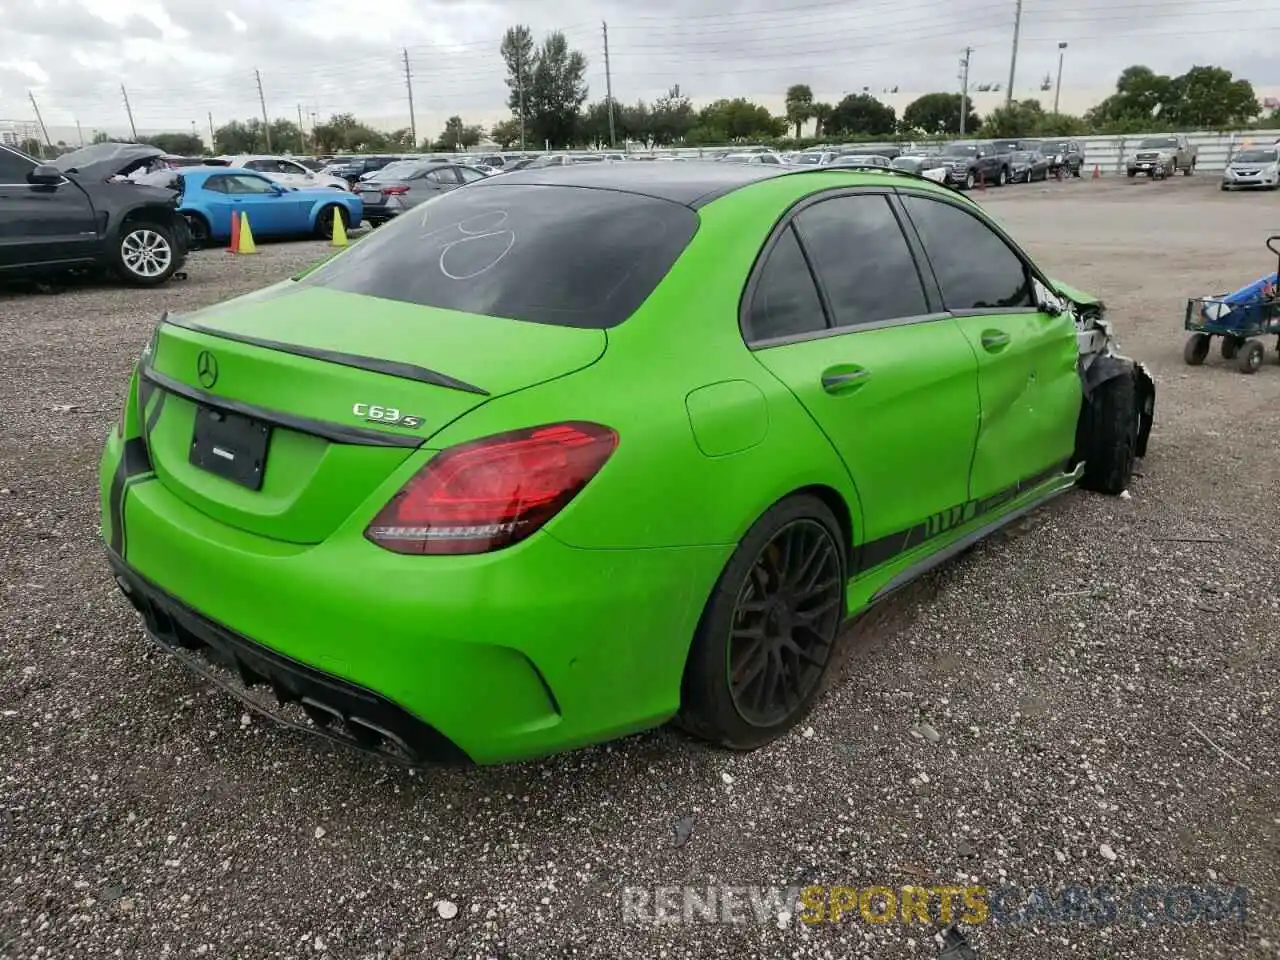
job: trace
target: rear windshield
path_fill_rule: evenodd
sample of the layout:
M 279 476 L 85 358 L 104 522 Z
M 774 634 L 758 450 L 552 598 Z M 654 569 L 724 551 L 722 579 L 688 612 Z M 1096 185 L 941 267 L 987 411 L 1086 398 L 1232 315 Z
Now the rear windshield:
M 617 191 L 561 186 L 497 183 L 492 181 L 439 195 L 353 245 L 350 250 L 301 278 L 301 284 L 468 313 L 570 327 L 605 329 L 625 322 L 662 280 L 697 231 L 698 217 L 692 209 L 672 202 Z

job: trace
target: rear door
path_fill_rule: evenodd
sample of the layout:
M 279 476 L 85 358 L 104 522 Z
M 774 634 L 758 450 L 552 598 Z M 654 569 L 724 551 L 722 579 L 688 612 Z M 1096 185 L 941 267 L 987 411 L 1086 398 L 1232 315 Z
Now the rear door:
M 791 390 L 839 452 L 853 479 L 862 506 L 864 547 L 852 570 L 855 574 L 893 559 L 954 521 L 968 498 L 968 479 L 979 419 L 975 359 L 955 319 L 940 313 L 931 302 L 887 191 L 863 191 L 824 196 L 802 208 L 776 233 L 754 281 L 743 329 L 757 359 Z
M 963 332 L 977 359 L 982 422 L 973 463 L 971 497 L 981 500 L 998 494 L 1007 495 L 1051 469 L 1061 469 L 1073 450 L 1081 396 L 1076 329 L 1070 314 L 1045 312 L 1038 305 L 1037 274 L 1027 258 L 973 204 L 936 195 L 903 191 L 902 203 L 922 243 L 945 306 Z

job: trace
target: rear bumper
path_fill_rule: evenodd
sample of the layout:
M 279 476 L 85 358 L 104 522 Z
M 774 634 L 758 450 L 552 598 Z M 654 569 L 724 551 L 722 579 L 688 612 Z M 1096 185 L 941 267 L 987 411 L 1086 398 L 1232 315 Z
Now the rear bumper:
M 685 657 L 703 605 L 731 549 L 726 547 L 588 551 L 567 546 L 546 531 L 495 554 L 465 557 L 407 557 L 381 550 L 363 538 L 360 523 L 347 524 L 321 545 L 306 547 L 270 540 L 221 524 L 172 494 L 135 456 L 126 481 L 124 445 L 113 432 L 101 469 L 103 522 L 122 587 L 145 616 L 151 636 L 192 665 L 192 651 L 233 668 L 231 693 L 248 698 L 246 677 L 273 686 L 281 699 L 333 717 L 329 732 L 375 750 L 395 746 L 416 760 L 461 759 L 492 764 L 559 752 L 659 725 L 677 711 Z

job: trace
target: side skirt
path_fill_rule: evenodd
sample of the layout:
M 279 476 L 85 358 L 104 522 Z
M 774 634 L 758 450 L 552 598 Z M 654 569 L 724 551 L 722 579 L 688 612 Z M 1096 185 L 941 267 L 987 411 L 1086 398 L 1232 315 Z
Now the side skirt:
M 887 571 L 868 572 L 850 582 L 849 593 L 854 611 L 881 601 L 1000 529 L 1075 487 L 1083 474 L 1084 466 L 1081 462 L 1072 471 L 1059 473 L 1007 503 L 970 524 L 954 530 L 954 538 L 938 545 L 929 543 L 912 552 L 915 558 L 904 558 L 905 564 L 876 589 L 872 582 L 881 579 Z

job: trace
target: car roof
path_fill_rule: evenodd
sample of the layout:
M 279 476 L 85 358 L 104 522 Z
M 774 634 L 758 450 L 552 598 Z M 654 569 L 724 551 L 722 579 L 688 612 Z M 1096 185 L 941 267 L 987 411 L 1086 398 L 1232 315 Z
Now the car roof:
M 780 165 L 723 163 L 712 161 L 692 161 L 687 163 L 669 164 L 588 163 L 520 170 L 471 184 L 467 189 L 488 188 L 521 184 L 556 185 L 622 191 L 674 202 L 695 208 L 734 190 L 758 181 L 791 173 L 793 169 Z

